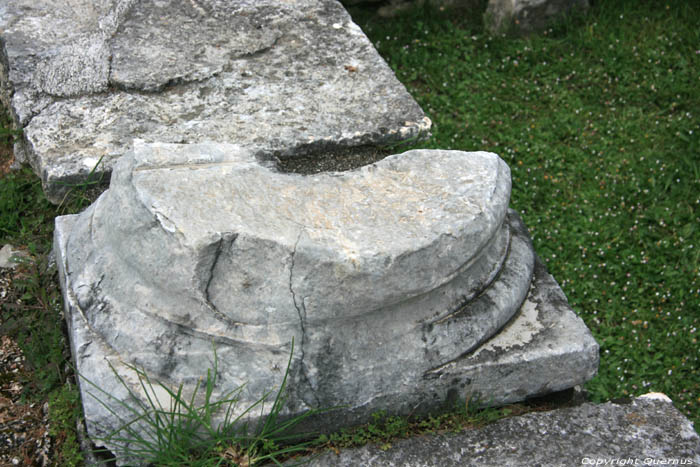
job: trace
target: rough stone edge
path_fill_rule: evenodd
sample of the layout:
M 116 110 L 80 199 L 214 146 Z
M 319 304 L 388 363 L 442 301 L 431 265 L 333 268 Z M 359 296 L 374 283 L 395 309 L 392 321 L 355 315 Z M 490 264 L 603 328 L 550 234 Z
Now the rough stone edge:
M 12 102 L 18 86 L 9 77 L 11 72 L 6 45 L 0 33 L 0 99 L 10 114 L 13 128 L 23 130 L 23 134 L 14 144 L 15 160 L 11 168 L 18 169 L 23 165 L 28 165 L 41 180 L 45 196 L 52 204 L 61 205 L 78 196 L 93 201 L 109 187 L 112 170 L 115 163 L 130 150 L 130 144 L 124 143 L 119 154 L 103 153 L 93 166 L 85 166 L 83 156 L 80 161 L 72 161 L 75 150 L 61 154 L 58 161 L 49 161 L 36 150 L 28 134 L 32 120 L 52 105 L 65 100 L 77 102 L 81 98 L 97 99 L 101 96 L 110 96 L 115 93 L 132 94 L 134 90 L 109 89 L 95 92 L 57 97 L 42 91 L 36 91 L 39 110 L 33 111 L 27 119 L 19 117 Z M 406 98 L 414 103 L 420 112 L 420 120 L 406 121 L 398 127 L 389 130 L 377 128 L 362 134 L 347 133 L 339 137 L 314 138 L 296 141 L 288 147 L 267 147 L 260 150 L 260 157 L 264 159 L 275 159 L 278 153 L 285 157 L 300 157 L 333 151 L 346 152 L 352 150 L 365 153 L 399 145 L 404 145 L 427 140 L 431 137 L 432 122 L 423 111 L 383 58 L 378 53 L 367 36 L 362 32 L 362 36 L 379 61 L 383 63 L 388 76 L 392 77 L 396 88 L 401 89 Z M 104 34 L 104 27 L 113 32 L 133 4 L 135 0 L 119 0 L 109 15 L 100 19 L 100 34 Z M 341 3 L 337 2 L 350 22 L 357 26 Z M 211 138 L 204 138 L 200 142 L 207 142 Z M 227 144 L 232 141 L 219 141 Z
M 534 412 L 497 421 L 477 429 L 466 429 L 458 433 L 437 434 L 396 441 L 388 450 L 372 444 L 336 452 L 327 451 L 316 457 L 304 459 L 312 466 L 409 466 L 470 466 L 497 465 L 501 466 L 542 465 L 700 465 L 700 440 L 690 421 L 672 405 L 671 401 L 664 395 L 665 400 L 642 395 L 626 404 L 609 402 L 601 404 L 586 403 L 573 407 L 566 407 L 544 412 Z M 616 429 L 617 424 L 627 424 L 631 430 Z M 598 436 L 601 432 L 612 433 L 614 438 Z M 685 462 L 662 462 L 675 458 Z M 523 452 L 523 444 L 529 445 L 529 452 Z M 593 437 L 598 438 L 597 443 L 588 443 Z M 295 465 L 299 458 L 284 465 Z M 533 454 L 540 457 L 531 460 Z M 510 439 L 514 435 L 521 439 Z M 641 429 L 646 425 L 648 432 Z
M 68 161 L 65 165 L 61 163 L 50 164 L 37 153 L 25 135 L 14 146 L 21 163 L 27 163 L 40 178 L 45 196 L 52 204 L 61 205 L 74 196 L 87 198 L 93 201 L 109 187 L 112 173 L 115 163 L 132 150 L 131 144 L 124 144 L 122 152 L 118 155 L 103 154 L 104 159 L 100 159 L 92 168 L 84 166 L 83 161 L 70 161 L 70 154 L 63 154 Z M 360 155 L 370 154 L 374 152 L 381 152 L 390 147 L 406 145 L 428 140 L 431 136 L 432 121 L 425 115 L 421 120 L 404 125 L 385 134 L 378 130 L 364 133 L 358 136 L 344 137 L 339 139 L 327 138 L 320 138 L 312 142 L 298 141 L 284 151 L 278 148 L 249 146 L 261 161 L 270 161 L 274 165 L 280 156 L 287 159 L 313 157 L 317 154 L 334 153 L 344 154 L 356 151 Z M 234 142 L 227 140 L 221 140 L 216 143 L 229 144 Z M 193 144 L 209 142 L 205 139 Z
M 583 322 L 571 309 L 560 287 L 535 254 L 535 269 L 531 288 L 521 308 L 501 332 L 468 354 L 442 366 L 433 378 L 462 382 L 462 388 L 442 383 L 417 389 L 393 414 L 421 415 L 445 409 L 461 398 L 480 398 L 481 404 L 495 406 L 514 402 L 583 384 L 596 374 L 599 360 L 598 345 Z M 93 359 L 93 368 L 100 373 L 112 372 L 110 365 L 119 365 L 119 361 L 107 359 L 111 352 L 107 346 L 102 346 L 72 305 L 76 301 L 66 286 L 65 267 L 65 243 L 77 215 L 57 217 L 54 242 L 73 359 L 77 369 L 77 355 L 91 345 L 100 347 L 100 352 L 106 357 L 102 360 Z M 300 431 L 332 432 L 354 420 L 365 418 L 363 407 L 354 414 L 329 412 L 310 417 L 299 427 Z M 503 338 L 522 328 L 539 330 L 528 340 L 515 341 L 509 346 L 502 346 Z M 515 235 L 529 237 L 522 221 L 516 212 L 511 209 L 508 216 Z M 93 421 L 85 419 L 91 437 L 106 436 Z M 96 391 L 81 376 L 79 383 L 81 396 Z M 129 399 L 125 388 L 116 388 L 113 393 L 118 398 Z M 525 386 L 509 390 L 505 381 L 525 382 Z M 89 406 L 99 403 L 95 400 L 83 400 L 83 405 Z M 536 378 L 534 369 L 539 370 L 540 379 Z M 117 446 L 104 446 L 113 451 Z M 393 395 L 387 395 L 387 401 L 391 401 Z M 537 316 L 532 318 L 533 306 Z
M 81 402 L 81 406 L 84 416 L 84 425 L 88 438 L 80 443 L 82 450 L 86 451 L 86 459 L 95 459 L 94 453 L 87 450 L 100 445 L 115 453 L 118 446 L 111 446 L 107 443 L 100 443 L 95 437 L 104 437 L 109 434 L 91 421 L 86 414 L 90 407 L 101 407 L 100 390 L 108 390 L 114 397 L 128 400 L 128 394 L 125 388 L 118 384 L 113 388 L 98 388 L 91 384 L 92 375 L 81 373 L 77 357 L 80 352 L 85 352 L 90 346 L 98 347 L 104 358 L 99 360 L 95 359 L 93 369 L 96 367 L 101 372 L 113 373 L 111 364 L 120 365 L 117 360 L 109 361 L 108 357 L 112 353 L 107 346 L 102 344 L 90 329 L 85 320 L 78 316 L 78 308 L 74 307 L 75 298 L 66 286 L 67 282 L 65 263 L 65 246 L 70 232 L 79 215 L 60 216 L 55 219 L 54 246 L 53 250 L 56 256 L 56 263 L 64 304 L 64 313 L 68 330 L 72 361 L 76 372 L 76 376 Z M 98 397 L 84 398 L 84 394 L 94 394 Z M 132 459 L 130 464 L 139 465 L 138 460 Z

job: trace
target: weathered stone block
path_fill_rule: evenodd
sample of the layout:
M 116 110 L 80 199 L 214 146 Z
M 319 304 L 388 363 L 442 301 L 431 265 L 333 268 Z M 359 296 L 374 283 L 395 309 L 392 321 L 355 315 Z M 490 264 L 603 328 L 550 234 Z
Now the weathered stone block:
M 440 466 L 449 467 L 475 467 L 490 466 L 519 467 L 525 464 L 547 466 L 574 465 L 700 465 L 700 439 L 692 424 L 671 402 L 652 395 L 644 395 L 625 403 L 586 404 L 545 412 L 535 412 L 520 416 L 503 419 L 480 428 L 467 429 L 459 433 L 448 433 L 396 441 L 388 450 L 373 444 L 337 453 L 331 452 L 309 459 L 309 467 L 353 467 L 359 465 L 370 467 Z
M 216 344 L 219 361 L 219 395 L 245 384 L 243 408 L 280 383 L 293 338 L 297 345 L 289 377 L 289 414 L 313 407 L 345 406 L 337 415 L 314 421 L 315 427 L 327 430 L 366 420 L 378 408 L 400 413 L 430 411 L 455 397 L 478 393 L 498 404 L 572 386 L 591 378 L 597 367 L 597 346 L 581 321 L 573 315 L 556 283 L 537 265 L 529 238 L 517 214 L 508 211 L 510 176 L 507 165 L 494 154 L 451 151 L 410 151 L 352 171 L 304 175 L 282 173 L 244 147 L 219 144 L 179 145 L 135 142 L 133 151 L 115 166 L 110 189 L 81 215 L 57 219 L 56 244 L 76 367 L 103 387 L 116 387 L 109 361 L 126 382 L 134 377 L 119 361 L 139 366 L 164 384 L 191 389 L 206 368 L 213 366 L 212 341 Z M 115 426 L 114 416 L 93 400 L 84 382 L 81 387 L 89 432 L 96 436 Z
M 59 203 L 69 184 L 81 181 L 97 166 L 97 174 L 108 172 L 135 137 L 150 141 L 185 143 L 208 141 L 233 142 L 270 155 L 291 156 L 316 151 L 321 148 L 387 144 L 427 135 L 431 123 L 339 3 L 334 0 L 295 0 L 221 1 L 217 0 L 138 2 L 132 0 L 96 1 L 0 0 L 0 97 L 24 132 L 23 143 L 16 148 L 18 156 L 23 155 L 42 179 L 48 198 Z
M 588 0 L 489 0 L 487 9 L 484 18 L 486 28 L 494 33 L 510 32 L 523 35 L 542 30 L 553 21 L 560 20 L 566 15 L 587 9 L 589 5 Z

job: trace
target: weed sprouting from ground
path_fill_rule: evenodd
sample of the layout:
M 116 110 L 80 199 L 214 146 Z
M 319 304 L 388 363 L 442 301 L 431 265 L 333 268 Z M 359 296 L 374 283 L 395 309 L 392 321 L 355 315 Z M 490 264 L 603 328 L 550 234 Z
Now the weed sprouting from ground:
M 59 387 L 53 391 L 49 396 L 49 408 L 50 420 L 49 433 L 56 443 L 61 449 L 56 450 L 54 457 L 54 461 L 56 465 L 67 466 L 75 466 L 82 465 L 84 458 L 76 434 L 76 421 L 81 414 L 79 397 L 75 387 L 68 384 Z
M 63 214 L 79 213 L 94 201 L 105 186 L 103 167 L 103 157 L 100 157 L 83 181 L 76 183 L 61 183 L 66 190 L 57 210 Z
M 323 410 L 311 410 L 290 418 L 281 417 L 286 401 L 286 385 L 295 345 L 292 340 L 289 361 L 281 384 L 267 413 L 265 407 L 271 393 L 265 394 L 256 402 L 239 412 L 240 396 L 243 386 L 218 397 L 213 396 L 217 384 L 218 360 L 214 349 L 214 367 L 208 371 L 205 379 L 197 384 L 191 394 L 187 395 L 183 385 L 175 389 L 159 382 L 154 382 L 143 370 L 127 365 L 135 374 L 142 390 L 142 395 L 137 394 L 113 367 L 114 375 L 130 396 L 128 401 L 118 399 L 85 377 L 80 377 L 92 387 L 91 395 L 121 423 L 107 436 L 99 440 L 112 448 L 118 459 L 125 461 L 134 460 L 151 465 L 166 466 L 182 466 L 229 465 L 252 466 L 267 462 L 279 463 L 280 459 L 306 450 L 310 444 L 308 433 L 293 433 L 292 429 L 309 416 L 320 414 Z M 260 420 L 253 426 L 248 425 L 247 418 L 255 415 L 260 410 Z M 197 402 L 203 394 L 203 402 Z
M 383 450 L 389 449 L 395 441 L 412 436 L 426 435 L 450 432 L 459 432 L 463 430 L 482 426 L 500 419 L 536 410 L 545 410 L 552 407 L 548 404 L 544 403 L 530 405 L 526 404 L 516 404 L 495 408 L 491 407 L 475 398 L 467 398 L 464 402 L 447 408 L 443 413 L 415 418 L 389 415 L 384 410 L 372 414 L 372 420 L 365 425 L 341 430 L 335 433 L 320 436 L 316 441 L 318 447 L 338 451 L 342 449 L 361 446 L 371 443 L 377 445 Z
M 50 250 L 55 210 L 46 199 L 40 185 L 30 169 L 26 168 L 18 172 L 11 172 L 0 179 L 0 244 L 11 243 L 26 246 L 36 254 L 46 254 Z

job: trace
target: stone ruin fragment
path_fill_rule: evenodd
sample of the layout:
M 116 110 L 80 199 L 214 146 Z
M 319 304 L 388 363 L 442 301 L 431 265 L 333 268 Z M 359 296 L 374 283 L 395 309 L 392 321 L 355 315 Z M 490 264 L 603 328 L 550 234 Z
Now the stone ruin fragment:
M 0 98 L 24 136 L 15 148 L 16 156 L 28 163 L 41 178 L 47 198 L 59 204 L 69 190 L 88 178 L 107 181 L 112 167 L 136 137 L 149 142 L 193 143 L 210 141 L 231 142 L 282 156 L 367 145 L 386 145 L 426 136 L 431 124 L 341 5 L 333 0 L 172 0 L 139 3 L 133 0 L 0 0 Z

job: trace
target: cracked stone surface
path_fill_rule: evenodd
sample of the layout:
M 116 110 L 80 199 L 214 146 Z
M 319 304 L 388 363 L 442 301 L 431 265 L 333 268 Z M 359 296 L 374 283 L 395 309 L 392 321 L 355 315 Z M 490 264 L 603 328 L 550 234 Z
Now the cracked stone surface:
M 536 412 L 497 421 L 481 428 L 395 441 L 388 450 L 373 444 L 336 453 L 328 452 L 308 460 L 308 465 L 314 467 L 334 466 L 338 467 L 371 466 L 384 467 L 427 466 L 465 467 L 499 466 L 516 467 L 524 465 L 554 466 L 567 465 L 696 465 L 700 463 L 700 438 L 692 424 L 663 394 L 651 393 L 625 402 L 591 403 L 545 412 Z
M 150 2 L 127 0 L 0 0 L 0 99 L 11 112 L 17 126 L 24 128 L 24 138 L 14 151 L 29 162 L 42 179 L 48 198 L 58 203 L 71 184 L 85 179 L 94 168 L 96 176 L 110 172 L 117 159 L 129 149 L 132 139 L 180 143 L 213 141 L 239 144 L 272 157 L 302 156 L 324 149 L 387 144 L 427 136 L 431 123 L 339 3 L 334 0 L 235 0 L 165 0 Z
M 57 219 L 56 241 L 74 357 L 78 371 L 106 387 L 116 387 L 108 360 L 125 380 L 137 383 L 122 362 L 143 368 L 154 378 L 168 385 L 193 384 L 213 363 L 212 341 L 218 354 L 219 394 L 246 384 L 241 407 L 246 407 L 281 382 L 294 339 L 295 349 L 290 370 L 288 411 L 293 414 L 311 407 L 348 406 L 336 415 L 314 421 L 315 429 L 331 429 L 363 421 L 380 408 L 410 413 L 430 410 L 467 391 L 493 395 L 496 404 L 569 387 L 591 378 L 597 367 L 597 346 L 581 321 L 572 314 L 558 286 L 537 263 L 527 232 L 515 212 L 509 211 L 510 175 L 507 165 L 493 153 L 419 150 L 390 156 L 374 164 L 350 171 L 305 175 L 284 173 L 245 147 L 223 144 L 182 145 L 136 141 L 133 151 L 119 161 L 114 170 L 110 189 L 82 214 Z M 89 384 L 81 383 L 89 432 L 96 437 L 115 425 L 108 412 L 89 395 Z M 499 331 L 514 320 L 528 323 L 529 332 L 512 331 L 515 337 L 499 343 Z M 510 361 L 514 349 L 529 345 L 529 359 Z M 533 274 L 543 286 L 531 288 Z M 531 378 L 522 377 L 533 368 L 539 371 Z

